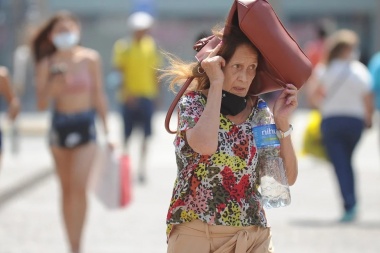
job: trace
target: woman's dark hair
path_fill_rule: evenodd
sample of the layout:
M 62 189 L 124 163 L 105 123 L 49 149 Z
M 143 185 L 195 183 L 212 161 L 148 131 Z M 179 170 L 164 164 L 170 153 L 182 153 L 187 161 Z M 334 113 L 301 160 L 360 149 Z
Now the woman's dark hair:
M 242 45 L 248 45 L 252 47 L 257 53 L 259 53 L 258 49 L 257 49 L 241 30 L 241 29 L 235 26 L 228 26 L 230 27 L 225 27 L 225 32 L 224 32 L 222 37 L 223 43 L 218 55 L 222 56 L 228 63 L 230 59 L 231 59 L 237 48 L 238 47 Z
M 170 86 L 171 91 L 175 91 L 176 86 L 182 86 L 182 81 L 194 75 L 196 83 L 193 84 L 190 89 L 195 90 L 199 90 L 208 89 L 210 85 L 209 79 L 207 75 L 201 71 L 199 71 L 200 65 L 198 62 L 187 63 L 182 61 L 177 57 L 170 54 L 166 54 L 167 58 L 169 62 L 169 67 L 163 71 L 160 77 L 161 80 L 167 78 L 171 79 Z M 218 37 L 222 39 L 223 43 L 218 54 L 226 60 L 227 64 L 234 54 L 237 48 L 242 45 L 248 45 L 259 54 L 258 50 L 239 28 L 235 26 L 229 26 L 224 29 L 224 32 L 222 29 L 218 28 L 213 29 L 213 34 Z
M 228 63 L 234 54 L 237 48 L 242 45 L 249 45 L 255 51 L 259 54 L 258 50 L 246 36 L 241 30 L 241 29 L 235 26 L 229 26 L 225 27 L 223 33 L 221 29 L 217 30 L 214 30 L 214 34 L 222 38 L 222 45 L 218 53 L 224 60 Z M 198 77 L 198 85 L 196 89 L 199 90 L 204 89 L 208 89 L 210 85 L 209 80 L 206 74 L 199 75 L 198 66 L 193 72 L 194 76 Z
M 339 42 L 332 48 L 328 55 L 327 62 L 328 63 L 330 63 L 335 59 L 339 58 L 347 49 L 351 47 L 352 46 L 347 43 L 343 42 Z
M 328 39 L 326 43 L 327 53 L 327 64 L 330 64 L 332 60 L 336 59 L 341 57 L 344 52 L 348 49 L 352 49 L 357 46 L 359 42 L 359 38 L 358 36 L 354 31 L 346 29 L 341 29 L 332 34 Z
M 52 42 L 50 38 L 50 35 L 55 25 L 59 22 L 65 20 L 69 20 L 74 21 L 79 27 L 80 23 L 78 19 L 74 15 L 67 11 L 61 11 L 57 13 L 46 22 L 36 34 L 35 38 L 32 41 L 32 49 L 34 57 L 35 62 L 39 62 L 46 57 L 53 55 L 57 50 L 57 49 Z

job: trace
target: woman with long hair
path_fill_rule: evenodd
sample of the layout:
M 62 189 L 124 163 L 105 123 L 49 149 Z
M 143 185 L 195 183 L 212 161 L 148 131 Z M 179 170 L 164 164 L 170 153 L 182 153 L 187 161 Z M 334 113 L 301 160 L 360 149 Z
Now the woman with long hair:
M 297 108 L 297 87 L 288 83 L 277 99 L 273 107 L 273 115 L 269 110 L 263 111 L 259 108 L 267 108 L 264 100 L 249 92 L 259 65 L 260 52 L 238 27 L 229 27 L 227 32 L 216 34 L 222 41 L 200 65 L 196 62 L 188 64 L 172 57 L 170 66 L 162 76 L 172 77 L 172 87 L 190 76 L 196 76 L 190 91 L 183 95 L 178 104 L 178 128 L 174 143 L 178 170 L 167 218 L 168 253 L 193 252 L 236 252 L 265 253 L 273 252 L 271 233 L 262 204 L 259 190 L 261 169 L 268 165 L 268 160 L 258 152 L 252 129 L 259 124 L 261 119 L 265 117 L 273 119 L 278 132 L 282 132 L 280 139 L 280 155 L 283 162 L 272 169 L 280 169 L 283 163 L 290 186 L 295 183 L 298 171 L 297 162 L 290 135 L 292 127 L 289 123 L 290 114 Z
M 352 161 L 353 155 L 364 129 L 372 126 L 373 106 L 373 95 L 371 91 L 371 78 L 370 73 L 366 66 L 359 61 L 358 47 L 359 45 L 359 37 L 353 30 L 343 29 L 337 31 L 327 38 L 326 45 L 326 62 L 319 64 L 315 70 L 315 80 L 309 99 L 314 106 L 320 109 L 322 117 L 321 130 L 324 145 L 328 156 L 331 162 L 334 167 L 342 198 L 342 208 L 344 212 L 339 222 L 353 222 L 357 217 L 357 199 L 355 185 L 355 175 Z
M 60 12 L 55 15 L 40 29 L 32 43 L 32 47 L 36 64 L 36 86 L 37 106 L 39 110 L 46 110 L 51 103 L 52 113 L 52 121 L 49 136 L 49 143 L 56 167 L 57 174 L 59 178 L 62 192 L 62 207 L 64 224 L 72 253 L 80 252 L 83 229 L 87 212 L 86 188 L 96 149 L 95 115 L 99 115 L 103 125 L 104 135 L 108 135 L 108 128 L 106 119 L 107 103 L 103 88 L 100 56 L 96 51 L 79 45 L 81 29 L 78 19 L 68 12 Z

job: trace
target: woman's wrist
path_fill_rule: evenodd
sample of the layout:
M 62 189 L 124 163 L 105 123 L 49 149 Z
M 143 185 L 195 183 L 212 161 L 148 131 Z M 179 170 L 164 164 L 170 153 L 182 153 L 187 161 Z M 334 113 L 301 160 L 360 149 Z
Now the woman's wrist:
M 215 91 L 220 91 L 221 93 L 223 86 L 223 82 L 221 81 L 214 81 L 212 82 L 211 82 L 209 90 L 212 91 L 217 92 Z
M 276 128 L 284 132 L 288 130 L 290 126 L 290 124 L 288 120 L 286 119 L 276 119 L 275 117 L 275 122 Z

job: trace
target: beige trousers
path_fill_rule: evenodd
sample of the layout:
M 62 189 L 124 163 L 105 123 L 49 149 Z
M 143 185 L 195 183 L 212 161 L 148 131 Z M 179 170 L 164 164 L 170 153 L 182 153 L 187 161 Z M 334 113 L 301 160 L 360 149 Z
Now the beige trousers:
M 222 226 L 216 225 L 218 226 L 209 225 L 199 220 L 196 220 L 189 223 L 185 223 L 174 226 L 168 241 L 168 248 L 167 253 L 273 253 L 274 251 L 272 244 L 270 228 L 264 228 L 256 226 L 240 227 Z

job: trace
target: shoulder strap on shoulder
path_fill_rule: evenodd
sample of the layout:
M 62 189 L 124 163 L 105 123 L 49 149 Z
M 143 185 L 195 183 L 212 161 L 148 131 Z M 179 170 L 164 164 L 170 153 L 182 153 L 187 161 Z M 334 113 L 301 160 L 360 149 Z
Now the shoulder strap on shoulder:
M 171 134 L 175 134 L 177 132 L 171 130 L 169 124 L 170 126 L 170 120 L 174 110 L 176 107 L 180 99 L 191 83 L 193 81 L 194 77 L 189 77 L 184 84 L 172 102 L 169 108 L 165 118 L 165 128 L 167 132 Z

